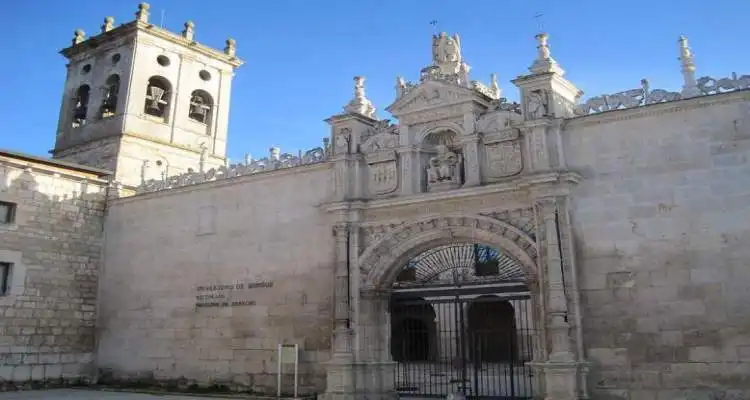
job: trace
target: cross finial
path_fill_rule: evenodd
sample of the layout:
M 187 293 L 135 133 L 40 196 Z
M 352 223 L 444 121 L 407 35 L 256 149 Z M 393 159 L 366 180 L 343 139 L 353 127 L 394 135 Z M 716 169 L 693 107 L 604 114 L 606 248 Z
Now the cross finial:
M 537 31 L 541 33 L 542 31 L 543 33 L 543 23 L 542 18 L 544 15 L 545 14 L 539 12 L 534 15 L 534 19 L 536 20 L 537 26 Z
M 430 23 L 430 25 L 432 25 L 434 31 L 437 32 L 437 28 L 438 22 L 437 20 L 431 20 Z

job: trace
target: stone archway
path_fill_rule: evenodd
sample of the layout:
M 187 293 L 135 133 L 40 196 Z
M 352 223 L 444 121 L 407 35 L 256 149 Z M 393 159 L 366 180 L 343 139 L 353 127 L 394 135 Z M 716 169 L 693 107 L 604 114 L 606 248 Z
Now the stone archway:
M 359 258 L 358 263 L 361 281 L 361 288 L 365 290 L 387 290 L 400 273 L 400 266 L 410 258 L 432 247 L 453 242 L 460 238 L 472 242 L 483 243 L 507 252 L 519 261 L 529 278 L 528 284 L 535 287 L 538 274 L 537 260 L 538 256 L 535 240 L 521 230 L 505 222 L 479 215 L 451 214 L 437 217 L 430 217 L 402 225 L 387 233 L 374 243 L 369 245 Z
M 360 290 L 358 323 L 355 331 L 360 366 L 369 364 L 374 368 L 363 375 L 375 374 L 380 377 L 381 391 L 394 391 L 397 383 L 394 378 L 396 366 L 391 354 L 392 340 L 399 340 L 391 335 L 394 328 L 390 325 L 400 323 L 387 312 L 396 279 L 406 277 L 402 268 L 408 260 L 431 249 L 456 243 L 475 243 L 502 250 L 523 271 L 524 281 L 515 283 L 527 288 L 530 318 L 535 334 L 529 347 L 534 359 L 541 359 L 544 353 L 543 326 L 541 319 L 540 296 L 537 283 L 537 249 L 534 239 L 519 229 L 507 223 L 487 217 L 475 215 L 448 215 L 439 217 L 432 217 L 401 225 L 386 233 L 368 247 L 359 258 Z M 459 357 L 450 362 L 466 362 L 469 349 L 467 341 L 456 348 L 467 348 Z M 463 300 L 455 303 L 457 310 L 470 308 L 470 297 L 462 296 Z M 453 385 L 470 385 L 465 372 L 463 377 L 445 378 L 447 382 L 466 382 Z M 525 396 L 536 384 L 528 383 L 512 390 L 525 390 Z M 535 379 L 526 374 L 526 379 L 530 382 Z M 419 381 L 408 375 L 410 382 Z M 527 365 L 524 373 L 532 369 Z M 496 365 L 500 360 L 492 360 Z

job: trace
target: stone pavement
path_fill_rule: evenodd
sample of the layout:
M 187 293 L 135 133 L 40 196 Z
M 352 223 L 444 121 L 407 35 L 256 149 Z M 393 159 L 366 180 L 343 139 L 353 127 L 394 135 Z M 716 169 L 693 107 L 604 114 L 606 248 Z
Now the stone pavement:
M 118 392 L 83 390 L 60 389 L 58 390 L 49 390 L 31 391 L 9 392 L 0 393 L 0 400 L 187 400 L 216 399 L 218 397 L 202 397 L 190 396 L 168 395 L 154 395 L 130 393 Z

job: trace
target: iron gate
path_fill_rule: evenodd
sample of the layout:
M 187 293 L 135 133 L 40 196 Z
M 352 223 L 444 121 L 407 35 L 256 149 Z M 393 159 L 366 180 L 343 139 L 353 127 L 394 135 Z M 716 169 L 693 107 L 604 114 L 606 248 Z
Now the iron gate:
M 533 330 L 530 294 L 526 286 L 513 270 L 521 271 L 517 264 L 493 249 L 481 245 L 460 243 L 431 250 L 407 264 L 394 285 L 394 291 L 391 301 L 391 355 L 397 363 L 395 380 L 397 390 L 403 397 L 426 398 L 444 398 L 451 393 L 462 393 L 469 399 L 532 399 L 535 379 L 529 363 L 533 358 Z

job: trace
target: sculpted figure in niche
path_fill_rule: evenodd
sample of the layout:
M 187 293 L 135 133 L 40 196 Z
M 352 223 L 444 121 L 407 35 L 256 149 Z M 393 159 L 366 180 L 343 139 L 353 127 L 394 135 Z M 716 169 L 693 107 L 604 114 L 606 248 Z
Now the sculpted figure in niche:
M 446 145 L 438 145 L 437 148 L 438 154 L 430 158 L 427 171 L 428 177 L 428 183 L 432 185 L 444 183 L 459 183 L 459 168 L 461 159 L 459 155 L 450 150 Z
M 533 90 L 528 93 L 527 106 L 527 110 L 528 119 L 535 119 L 543 117 L 547 115 L 547 106 L 545 97 L 545 93 L 541 90 Z

